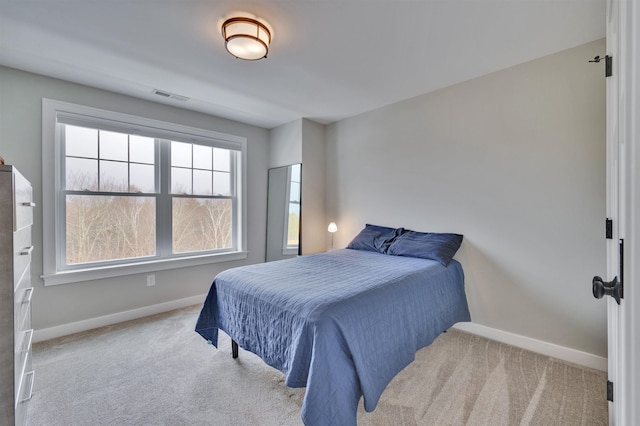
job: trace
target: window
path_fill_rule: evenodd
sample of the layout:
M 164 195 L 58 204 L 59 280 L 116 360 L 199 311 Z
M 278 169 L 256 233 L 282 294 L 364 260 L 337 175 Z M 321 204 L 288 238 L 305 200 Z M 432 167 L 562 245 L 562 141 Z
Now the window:
M 45 250 L 44 275 L 46 285 L 151 271 L 246 257 L 244 240 L 243 179 L 246 144 L 245 138 L 43 99 L 43 198 Z
M 172 245 L 173 253 L 183 253 L 207 250 L 227 250 L 233 248 L 233 183 L 232 166 L 234 153 L 230 150 L 195 144 L 171 141 L 171 151 Z

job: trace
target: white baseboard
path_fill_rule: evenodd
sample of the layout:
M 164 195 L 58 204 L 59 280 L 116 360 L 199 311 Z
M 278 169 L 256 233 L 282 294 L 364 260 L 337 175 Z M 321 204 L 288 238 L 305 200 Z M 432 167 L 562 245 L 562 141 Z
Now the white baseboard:
M 94 318 L 47 328 L 34 331 L 33 338 L 34 343 L 72 334 L 122 322 L 140 318 L 203 303 L 207 295 L 199 295 L 182 299 L 111 314 Z
M 573 349 L 512 333 L 474 323 L 465 322 L 454 325 L 454 328 L 490 339 L 545 355 L 590 368 L 602 371 L 607 371 L 608 367 L 608 362 L 606 358 Z

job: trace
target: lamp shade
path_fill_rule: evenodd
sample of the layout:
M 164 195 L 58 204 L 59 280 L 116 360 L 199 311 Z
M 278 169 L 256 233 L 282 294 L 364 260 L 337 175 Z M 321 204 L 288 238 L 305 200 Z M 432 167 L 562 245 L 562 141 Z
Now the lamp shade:
M 328 232 L 334 233 L 337 232 L 337 226 L 335 222 L 330 222 L 330 224 L 328 226 Z
M 235 17 L 226 20 L 222 25 L 222 34 L 224 38 L 227 51 L 232 55 L 237 58 L 248 60 L 258 60 L 266 57 L 271 39 L 271 33 L 265 24 L 254 19 L 243 17 Z

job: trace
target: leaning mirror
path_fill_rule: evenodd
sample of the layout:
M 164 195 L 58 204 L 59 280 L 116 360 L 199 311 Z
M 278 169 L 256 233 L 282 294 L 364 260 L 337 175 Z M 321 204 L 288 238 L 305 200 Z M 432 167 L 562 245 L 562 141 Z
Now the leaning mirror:
M 280 260 L 297 256 L 301 254 L 301 243 L 300 239 L 301 225 L 301 163 L 269 169 L 268 178 L 267 234 L 266 261 Z

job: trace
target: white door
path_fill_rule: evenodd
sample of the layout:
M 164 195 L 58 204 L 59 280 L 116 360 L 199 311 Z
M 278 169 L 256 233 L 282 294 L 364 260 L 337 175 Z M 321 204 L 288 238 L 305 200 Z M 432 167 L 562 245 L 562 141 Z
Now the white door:
M 611 58 L 611 69 L 616 64 L 616 72 L 607 77 L 606 90 L 607 105 L 606 109 L 607 119 L 606 129 L 607 133 L 607 173 L 607 218 L 611 220 L 612 231 L 610 237 L 607 241 L 607 274 L 608 280 L 615 279 L 624 280 L 624 276 L 620 276 L 621 247 L 624 248 L 624 242 L 620 234 L 623 227 L 621 221 L 623 217 L 620 213 L 620 166 L 620 142 L 619 125 L 620 117 L 619 112 L 620 92 L 620 58 L 619 51 L 620 4 L 619 0 L 607 0 L 607 53 Z M 620 390 L 624 388 L 621 382 L 623 378 L 620 369 L 623 349 L 624 336 L 621 332 L 623 307 L 624 299 L 620 300 L 620 304 L 610 296 L 607 300 L 608 335 L 608 391 L 613 393 L 607 397 L 614 400 L 609 405 L 609 425 L 625 425 L 621 418 L 623 411 L 621 405 L 623 400 Z
M 624 304 L 624 298 L 620 299 L 619 287 L 622 280 L 620 258 L 621 250 L 624 246 L 621 237 L 622 225 L 620 210 L 621 197 L 620 190 L 620 168 L 621 160 L 619 115 L 620 89 L 620 57 L 619 52 L 620 0 L 607 0 L 606 49 L 607 60 L 611 61 L 603 67 L 611 67 L 611 75 L 606 77 L 606 175 L 607 253 L 607 266 L 606 277 L 598 283 L 595 277 L 593 287 L 594 296 L 601 298 L 606 287 L 607 295 L 616 297 L 606 297 L 608 328 L 608 378 L 609 418 L 609 425 L 623 425 L 620 391 L 623 387 L 621 382 L 623 378 L 620 369 L 623 350 L 624 336 L 621 332 Z M 616 72 L 612 72 L 615 64 Z
M 607 218 L 611 220 L 611 231 L 607 243 L 607 275 L 602 281 L 604 288 L 594 280 L 594 295 L 606 291 L 607 295 L 618 296 L 618 301 L 613 297 L 606 297 L 608 326 L 608 377 L 611 384 L 613 401 L 609 403 L 609 423 L 613 426 L 637 425 L 640 420 L 640 375 L 637 356 L 640 346 L 639 327 L 634 319 L 639 309 L 640 298 L 634 285 L 638 278 L 638 271 L 636 255 L 639 241 L 639 185 L 636 181 L 640 172 L 640 130 L 640 88 L 640 42 L 637 35 L 640 30 L 640 6 L 638 0 L 607 0 L 606 55 L 612 58 L 612 75 L 606 78 L 607 119 L 606 134 Z M 622 286 L 616 295 L 615 280 Z

